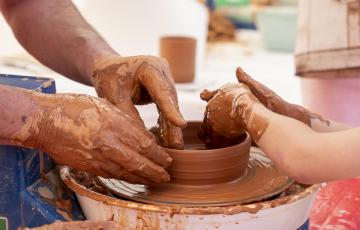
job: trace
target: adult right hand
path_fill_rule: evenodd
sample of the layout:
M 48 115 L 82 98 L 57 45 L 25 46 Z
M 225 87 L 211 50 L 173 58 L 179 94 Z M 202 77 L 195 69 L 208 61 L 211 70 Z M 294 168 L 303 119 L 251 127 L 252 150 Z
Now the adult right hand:
M 55 95 L 46 95 L 38 93 L 30 93 L 34 103 L 33 115 L 24 118 L 24 126 L 11 137 L 15 144 L 27 147 L 35 147 L 51 155 L 57 163 L 70 166 L 75 169 L 87 171 L 93 174 L 105 177 L 122 179 L 131 182 L 146 184 L 166 182 L 170 178 L 164 168 L 170 164 L 172 160 L 166 152 L 156 144 L 154 137 L 141 125 L 132 118 L 104 99 L 96 98 L 83 95 L 61 94 Z
M 151 103 L 155 103 L 159 112 L 158 127 L 158 135 L 160 143 L 165 147 L 179 149 L 183 148 L 182 128 L 186 127 L 186 122 L 179 111 L 177 95 L 172 75 L 167 60 L 152 56 L 142 56 L 123 57 L 115 55 L 101 57 L 95 62 L 92 76 L 95 88 L 99 96 L 106 99 L 116 106 L 122 111 L 130 116 L 141 125 L 144 126 L 143 122 L 135 106 Z

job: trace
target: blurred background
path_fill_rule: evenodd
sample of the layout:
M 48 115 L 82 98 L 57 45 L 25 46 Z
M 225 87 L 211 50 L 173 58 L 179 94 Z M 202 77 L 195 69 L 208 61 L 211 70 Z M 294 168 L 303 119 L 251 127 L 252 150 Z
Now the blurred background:
M 90 23 L 120 55 L 126 56 L 135 55 L 153 55 L 160 56 L 160 39 L 164 37 L 187 37 L 196 41 L 194 80 L 190 82 L 176 85 L 179 95 L 180 107 L 187 119 L 201 119 L 205 105 L 198 96 L 203 88 L 216 88 L 225 83 L 235 81 L 235 70 L 239 65 L 254 78 L 267 86 L 289 102 L 302 105 L 329 118 L 356 126 L 360 124 L 360 107 L 354 106 L 360 96 L 360 58 L 360 0 L 354 0 L 180 0 L 132 0 L 109 0 L 105 3 L 95 0 L 74 0 L 81 13 Z M 58 92 L 82 93 L 95 95 L 95 90 L 67 79 L 42 66 L 29 56 L 17 42 L 3 18 L 0 17 L 0 73 L 39 75 L 55 78 Z M 151 125 L 157 120 L 154 106 L 146 106 L 140 108 L 147 124 Z M 180 63 L 182 58 L 175 52 L 175 61 Z
M 267 85 L 286 99 L 294 103 L 301 103 L 299 79 L 295 78 L 293 54 L 295 41 L 297 0 L 219 0 L 207 1 L 185 0 L 155 0 L 151 1 L 143 0 L 128 1 L 124 0 L 108 0 L 105 5 L 102 1 L 90 0 L 83 1 L 77 0 L 76 4 L 85 18 L 92 24 L 117 52 L 124 56 L 144 54 L 159 55 L 159 39 L 163 36 L 188 36 L 197 39 L 196 54 L 196 75 L 193 83 L 177 84 L 181 108 L 188 119 L 201 119 L 204 105 L 199 98 L 199 92 L 205 88 L 216 88 L 225 83 L 236 81 L 235 74 L 236 67 L 241 66 L 256 79 Z M 39 75 L 56 78 L 57 92 L 71 92 L 95 95 L 93 88 L 87 87 L 67 79 L 45 68 L 30 58 L 17 42 L 3 18 L 0 18 L 0 72 L 5 73 Z M 143 115 L 149 124 L 156 121 L 156 116 L 151 107 L 140 108 L 145 111 Z
M 354 0 L 180 0 L 131 0 L 109 0 L 105 3 L 97 0 L 74 0 L 81 13 L 90 23 L 120 55 L 126 56 L 135 55 L 153 55 L 160 56 L 160 39 L 164 37 L 187 37 L 196 41 L 194 81 L 176 84 L 179 96 L 180 107 L 187 119 L 201 119 L 205 105 L 199 98 L 199 94 L 203 88 L 216 88 L 225 83 L 236 81 L 235 74 L 236 67 L 240 66 L 254 78 L 267 86 L 289 102 L 300 104 L 329 118 L 356 126 L 360 124 L 360 107 L 355 106 L 360 95 L 360 58 L 360 0 Z M 82 93 L 95 95 L 94 89 L 74 82 L 47 69 L 38 63 L 25 52 L 17 42 L 3 18 L 0 17 L 0 73 L 39 75 L 55 78 L 58 92 Z M 140 108 L 147 124 L 151 125 L 157 120 L 154 106 L 146 106 Z M 178 56 L 175 51 L 175 63 L 187 58 Z

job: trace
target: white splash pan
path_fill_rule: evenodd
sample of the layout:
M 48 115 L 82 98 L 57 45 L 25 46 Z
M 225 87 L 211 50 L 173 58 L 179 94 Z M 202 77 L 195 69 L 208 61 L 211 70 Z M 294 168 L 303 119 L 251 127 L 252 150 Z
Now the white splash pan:
M 296 194 L 279 198 L 272 201 L 268 201 L 245 205 L 222 207 L 206 207 L 202 208 L 167 206 L 160 206 L 144 204 L 115 198 L 103 195 L 92 191 L 77 183 L 70 175 L 70 168 L 63 166 L 60 171 L 61 178 L 70 189 L 75 192 L 83 212 L 88 220 L 114 220 L 126 229 L 252 229 L 264 229 L 293 230 L 298 228 L 304 224 L 308 218 L 310 209 L 320 185 L 314 185 Z

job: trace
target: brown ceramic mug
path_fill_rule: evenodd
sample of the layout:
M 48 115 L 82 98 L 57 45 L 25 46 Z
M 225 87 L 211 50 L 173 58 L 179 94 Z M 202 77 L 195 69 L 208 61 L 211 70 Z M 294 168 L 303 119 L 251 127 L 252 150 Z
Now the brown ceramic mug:
M 177 83 L 186 83 L 191 82 L 195 79 L 196 63 L 196 39 L 189 37 L 171 36 L 166 37 L 162 37 L 160 40 L 160 56 L 168 61 L 175 81 Z
M 165 149 L 173 159 L 173 162 L 168 169 L 167 169 L 171 177 L 171 182 L 175 184 L 190 185 L 196 186 L 199 185 L 207 185 L 225 183 L 233 181 L 241 177 L 245 172 L 248 165 L 251 143 L 250 137 L 246 132 L 240 140 L 240 143 L 236 145 L 224 148 L 216 149 L 206 149 L 204 143 L 199 138 L 197 134 L 200 128 L 201 122 L 188 122 L 186 127 L 183 131 L 185 147 L 184 150 L 170 149 L 165 148 Z

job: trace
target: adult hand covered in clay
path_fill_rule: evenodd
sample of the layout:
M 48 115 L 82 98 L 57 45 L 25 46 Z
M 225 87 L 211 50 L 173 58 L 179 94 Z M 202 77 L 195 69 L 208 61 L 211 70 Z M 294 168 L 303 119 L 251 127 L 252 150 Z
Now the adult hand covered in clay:
M 137 122 L 140 127 L 144 125 L 134 105 L 135 104 L 140 105 L 152 102 L 156 103 L 159 111 L 159 134 L 160 140 L 163 146 L 173 148 L 182 148 L 183 144 L 181 128 L 187 125 L 179 110 L 176 91 L 170 69 L 168 63 L 163 59 L 151 56 L 122 57 L 114 55 L 101 58 L 95 63 L 93 74 L 93 79 L 94 85 L 99 96 L 105 98 L 118 107 L 122 111 L 130 116 Z
M 206 109 L 204 120 L 202 126 L 202 130 L 201 134 L 207 144 L 211 143 L 215 147 L 219 147 L 219 143 L 235 140 L 242 135 L 245 130 L 249 132 L 253 140 L 257 141 L 265 130 L 268 124 L 268 123 L 261 115 L 261 108 L 264 108 L 255 96 L 251 92 L 249 88 L 244 84 L 233 83 L 229 83 L 224 85 L 220 88 L 214 91 L 204 90 L 201 94 L 202 99 L 208 102 Z
M 28 147 L 35 147 L 50 154 L 57 163 L 67 165 L 76 169 L 87 171 L 105 177 L 124 179 L 130 182 L 135 182 L 147 184 L 165 182 L 169 180 L 169 176 L 164 168 L 171 164 L 171 159 L 163 149 L 157 145 L 152 135 L 139 123 L 106 100 L 82 95 L 61 94 L 55 95 L 46 95 L 38 93 L 26 92 L 32 100 L 33 108 L 32 116 L 22 118 L 24 123 L 20 130 L 12 136 L 12 142 L 17 145 Z
M 293 118 L 302 122 L 311 127 L 311 119 L 318 119 L 324 122 L 329 122 L 326 121 L 320 116 L 311 112 L 308 110 L 298 105 L 292 104 L 285 101 L 274 92 L 265 86 L 258 82 L 253 79 L 239 67 L 236 71 L 236 75 L 239 82 L 246 84 L 251 91 L 263 105 L 273 112 L 286 116 Z

